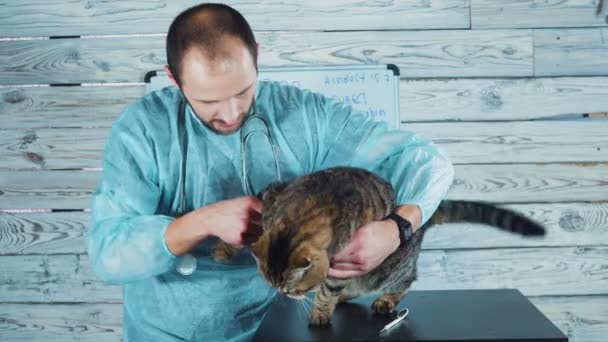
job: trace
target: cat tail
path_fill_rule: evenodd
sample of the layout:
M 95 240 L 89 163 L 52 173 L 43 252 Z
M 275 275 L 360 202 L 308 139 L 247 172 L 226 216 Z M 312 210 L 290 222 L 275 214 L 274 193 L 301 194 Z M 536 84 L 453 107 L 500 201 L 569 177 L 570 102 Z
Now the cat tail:
M 544 227 L 519 213 L 508 209 L 500 208 L 488 203 L 465 201 L 454 201 L 444 200 L 426 225 L 431 225 L 445 223 L 470 222 L 489 225 L 518 234 L 526 236 L 542 236 L 547 233 Z

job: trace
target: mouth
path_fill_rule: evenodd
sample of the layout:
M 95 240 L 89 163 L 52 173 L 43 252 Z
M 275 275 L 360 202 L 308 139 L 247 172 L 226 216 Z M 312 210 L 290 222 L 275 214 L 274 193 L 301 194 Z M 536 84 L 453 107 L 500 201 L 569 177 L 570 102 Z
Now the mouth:
M 232 124 L 218 123 L 219 127 L 223 130 L 231 130 L 235 129 L 239 126 L 239 122 L 236 122 Z

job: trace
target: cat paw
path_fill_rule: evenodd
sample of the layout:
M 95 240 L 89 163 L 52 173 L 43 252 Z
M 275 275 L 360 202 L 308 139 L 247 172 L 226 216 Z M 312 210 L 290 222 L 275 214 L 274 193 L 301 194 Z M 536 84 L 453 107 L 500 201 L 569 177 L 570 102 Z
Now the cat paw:
M 233 255 L 235 254 L 236 250 L 235 248 L 229 245 L 223 243 L 219 243 L 213 251 L 212 254 L 214 261 L 219 262 L 225 262 L 232 258 Z
M 222 253 L 214 252 L 213 255 L 213 260 L 216 262 L 221 263 L 225 262 L 229 260 L 231 256 L 226 253 Z
M 309 324 L 315 326 L 320 326 L 329 324 L 330 322 L 331 315 L 325 312 L 321 312 L 320 310 L 314 309 L 310 315 L 309 320 Z
M 388 299 L 383 296 L 375 300 L 372 306 L 373 311 L 375 314 L 386 315 L 390 314 L 394 310 L 395 306 L 394 302 Z

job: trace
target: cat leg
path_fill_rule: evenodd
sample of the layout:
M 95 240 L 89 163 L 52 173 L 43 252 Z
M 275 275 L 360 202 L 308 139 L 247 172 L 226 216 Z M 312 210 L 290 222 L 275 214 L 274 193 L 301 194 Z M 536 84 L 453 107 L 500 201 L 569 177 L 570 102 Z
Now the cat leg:
M 233 256 L 235 255 L 238 250 L 238 248 L 230 245 L 220 240 L 215 247 L 212 253 L 213 259 L 217 262 L 224 262 L 228 260 Z
M 358 296 L 350 294 L 345 293 L 341 293 L 338 299 L 338 304 L 340 304 L 346 302 L 350 300 L 358 297 Z
M 385 293 L 380 297 L 373 302 L 372 307 L 374 313 L 377 314 L 386 315 L 391 313 L 400 301 L 404 294 L 405 293 Z
M 316 292 L 314 306 L 309 318 L 309 324 L 317 326 L 324 325 L 329 323 L 341 295 L 342 287 L 335 287 L 329 286 L 324 282 L 319 291 Z
M 397 289 L 389 289 L 381 296 L 372 303 L 372 308 L 374 313 L 377 314 L 386 315 L 392 313 L 395 308 L 407 292 L 413 281 L 406 281 Z

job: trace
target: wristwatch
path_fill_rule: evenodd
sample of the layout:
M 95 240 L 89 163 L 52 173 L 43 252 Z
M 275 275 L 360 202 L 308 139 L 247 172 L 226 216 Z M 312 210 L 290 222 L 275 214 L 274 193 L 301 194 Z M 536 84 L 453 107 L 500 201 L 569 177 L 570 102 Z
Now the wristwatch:
M 411 240 L 413 236 L 413 232 L 411 223 L 408 220 L 393 212 L 385 218 L 387 219 L 391 219 L 396 222 L 399 232 L 400 246 L 402 246 Z

